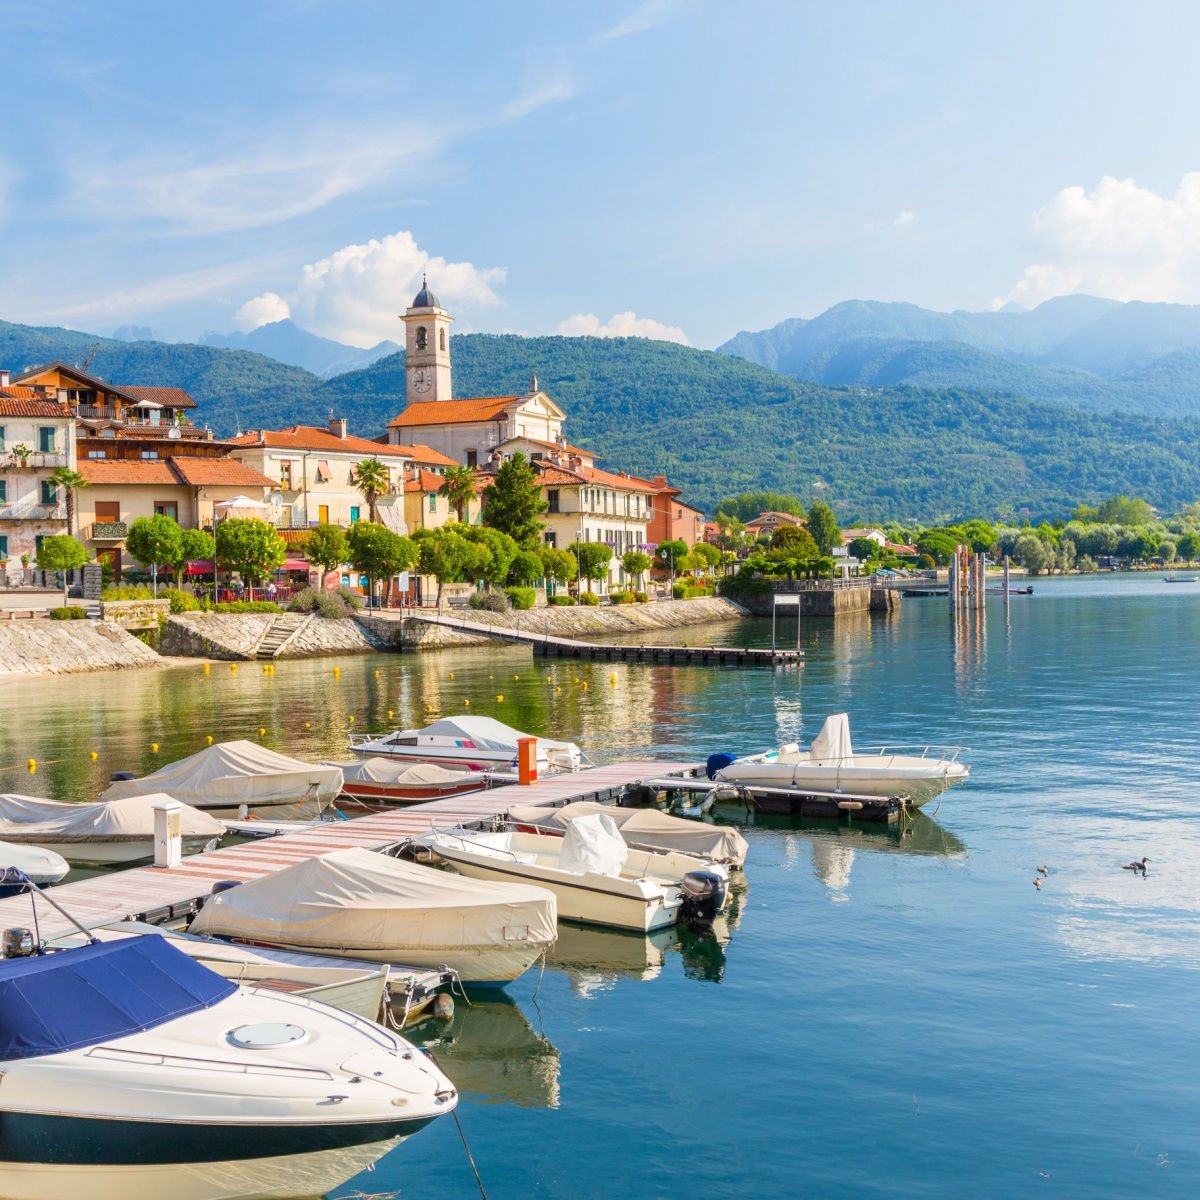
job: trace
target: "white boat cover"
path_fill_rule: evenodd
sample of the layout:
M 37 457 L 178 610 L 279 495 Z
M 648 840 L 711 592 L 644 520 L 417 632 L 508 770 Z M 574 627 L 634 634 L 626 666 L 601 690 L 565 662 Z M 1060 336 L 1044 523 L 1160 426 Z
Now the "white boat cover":
M 483 881 L 401 861 L 359 848 L 350 848 L 305 861 L 211 897 L 191 925 L 190 932 L 344 952 L 391 951 L 402 953 L 404 947 L 436 948 L 506 945 L 515 926 L 528 931 L 528 942 L 551 944 L 556 938 L 557 905 L 553 893 L 536 886 Z
M 162 793 L 91 803 L 63 803 L 17 794 L 0 794 L 0 838 L 20 843 L 109 842 L 152 839 L 154 835 L 154 818 L 153 805 L 174 798 Z M 184 838 L 222 836 L 226 826 L 209 815 L 185 804 L 180 811 L 181 833 Z
M 678 852 L 702 858 L 743 863 L 748 849 L 746 841 L 736 828 L 673 817 L 655 808 L 624 808 L 587 801 L 580 801 L 560 807 L 514 806 L 508 810 L 509 819 L 519 823 L 564 830 L 579 817 L 599 813 L 609 816 L 627 844 Z
M 313 764 L 286 756 L 246 740 L 234 740 L 213 745 L 193 755 L 170 764 L 144 778 L 112 783 L 101 795 L 102 800 L 164 792 L 186 804 L 204 808 L 270 805 L 301 801 L 307 797 L 312 786 L 316 785 L 318 802 L 323 806 L 337 797 L 342 787 L 342 770 L 334 766 Z
M 810 757 L 814 762 L 821 761 L 832 763 L 844 762 L 854 757 L 850 734 L 848 716 L 845 712 L 828 716 L 819 733 L 812 743 L 810 749 Z
M 558 866 L 561 870 L 575 874 L 591 873 L 614 877 L 619 876 L 628 856 L 628 847 L 610 816 L 603 813 L 592 813 L 570 822 L 565 831 Z
M 62 856 L 51 850 L 35 845 L 17 845 L 0 841 L 0 876 L 4 875 L 6 868 L 17 868 L 39 885 L 55 883 L 64 878 L 70 869 L 70 865 Z
M 461 742 L 471 748 L 506 752 L 514 758 L 517 753 L 519 739 L 531 736 L 490 717 L 468 715 L 443 718 L 415 732 L 423 736 L 442 737 Z M 537 736 L 539 757 L 575 761 L 579 760 L 580 752 L 576 743 Z
M 432 787 L 461 784 L 477 778 L 481 784 L 488 778 L 484 772 L 457 771 L 431 763 L 398 761 L 394 758 L 376 756 L 347 764 L 326 764 L 340 766 L 345 781 L 354 781 L 379 785 L 415 787 Z

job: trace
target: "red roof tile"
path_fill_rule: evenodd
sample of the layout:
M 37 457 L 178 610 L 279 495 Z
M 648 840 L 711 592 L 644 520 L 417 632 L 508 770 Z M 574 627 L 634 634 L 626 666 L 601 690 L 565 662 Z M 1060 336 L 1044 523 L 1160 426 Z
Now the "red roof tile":
M 253 431 L 230 440 L 238 447 L 264 446 L 275 449 L 311 450 L 332 453 L 348 453 L 367 457 L 388 456 L 408 458 L 407 449 L 401 446 L 391 446 L 372 440 L 349 435 L 344 438 L 338 437 L 321 428 L 297 425 L 281 430 Z
M 83 460 L 78 463 L 78 473 L 92 485 L 156 485 L 179 486 L 179 481 L 166 460 Z
M 410 405 L 389 423 L 389 428 L 413 427 L 491 421 L 498 419 L 507 408 L 522 398 L 516 395 L 484 397 L 456 400 L 416 402 Z
M 395 450 L 403 451 L 417 466 L 437 466 L 441 467 L 462 465 L 459 461 L 427 446 L 419 444 L 403 444 L 394 446 Z M 376 440 L 387 443 L 387 434 Z
M 17 417 L 68 418 L 70 414 L 66 407 L 52 400 L 38 398 L 31 388 L 11 386 L 0 390 L 0 416 Z
M 151 387 L 122 385 L 119 390 L 137 400 L 143 400 L 173 408 L 194 408 L 197 404 L 184 389 L 173 387 Z
M 426 493 L 437 493 L 445 481 L 445 476 L 436 472 L 419 469 L 409 473 L 404 484 L 404 492 L 409 493 L 421 492 Z M 478 480 L 476 490 L 479 491 Z
M 539 472 L 541 482 L 545 485 L 571 486 L 586 485 L 607 487 L 627 491 L 653 493 L 657 490 L 645 481 L 632 476 L 617 474 L 590 467 L 583 466 L 567 468 L 538 461 L 533 464 Z
M 124 485 L 217 486 L 244 488 L 275 487 L 274 481 L 257 471 L 235 460 L 215 458 L 173 457 L 160 460 L 81 460 L 78 465 L 79 473 L 92 484 Z
M 182 482 L 192 486 L 266 487 L 271 488 L 277 486 L 276 482 L 248 465 L 232 459 L 195 457 L 172 457 L 169 461 L 173 470 Z

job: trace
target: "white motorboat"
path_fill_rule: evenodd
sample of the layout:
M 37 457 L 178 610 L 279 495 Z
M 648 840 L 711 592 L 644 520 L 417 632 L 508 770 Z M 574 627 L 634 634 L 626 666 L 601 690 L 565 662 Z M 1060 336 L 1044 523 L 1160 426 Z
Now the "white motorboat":
M 463 770 L 480 771 L 511 768 L 515 763 L 518 752 L 518 741 L 529 736 L 493 718 L 478 716 L 455 716 L 441 719 L 424 728 L 403 730 L 379 737 L 362 737 L 352 740 L 351 749 L 360 756 L 387 756 Z M 585 765 L 584 757 L 576 743 L 538 737 L 536 751 L 537 766 L 540 773 L 575 772 Z
M 435 1065 L 401 1038 L 367 1021 L 307 999 L 240 987 L 184 955 L 163 938 L 139 937 L 38 954 L 25 931 L 11 931 L 5 945 L 24 954 L 0 960 L 0 1188 L 6 1200 L 58 1200 L 71 1195 L 97 1200 L 225 1200 L 234 1196 L 297 1195 L 297 1182 L 322 1183 L 321 1192 L 345 1179 L 329 1172 L 360 1169 L 457 1104 L 457 1090 Z
M 480 882 L 357 848 L 334 851 L 210 896 L 191 925 L 190 932 L 335 956 L 454 970 L 465 985 L 502 986 L 525 972 L 556 939 L 555 897 L 541 887 Z
M 953 784 L 966 780 L 970 768 L 958 760 L 961 749 L 922 748 L 920 753 L 897 753 L 895 746 L 856 751 L 852 746 L 847 713 L 830 715 L 808 751 L 794 743 L 782 746 L 779 750 L 743 757 L 715 755 L 709 758 L 709 776 L 715 780 L 740 786 L 851 793 L 871 796 L 906 795 L 913 807 L 918 807 Z
M 518 805 L 508 808 L 508 817 L 520 831 L 563 834 L 572 822 L 584 816 L 603 814 L 611 819 L 625 843 L 632 848 L 663 852 L 677 851 L 710 862 L 717 862 L 737 871 L 743 867 L 748 847 L 745 838 L 734 828 L 674 817 L 655 808 L 627 808 L 587 801 L 578 801 L 558 807 Z
M 628 847 L 608 816 L 597 814 L 571 821 L 562 835 L 512 831 L 488 833 L 459 828 L 433 831 L 414 840 L 459 872 L 476 879 L 531 883 L 549 889 L 557 897 L 559 917 L 646 933 L 675 923 L 678 919 L 709 920 L 725 906 L 729 878 L 723 866 L 677 852 L 659 853 Z
M 0 898 L 18 894 L 26 890 L 26 880 L 30 879 L 39 886 L 47 886 L 60 882 L 70 870 L 70 864 L 59 853 L 34 845 L 18 845 L 0 841 Z
M 342 773 L 337 766 L 304 762 L 243 739 L 217 743 L 142 778 L 116 778 L 99 798 L 109 800 L 163 792 L 182 802 L 218 817 L 238 818 L 254 813 L 279 819 L 313 818 L 330 805 L 342 789 Z
M 453 769 L 426 762 L 416 762 L 393 756 L 376 756 L 345 763 L 329 763 L 324 765 L 337 766 L 343 774 L 342 794 L 364 803 L 410 803 L 478 791 L 491 786 L 492 776 L 490 771 Z
M 16 794 L 0 794 L 0 839 L 24 846 L 38 846 L 56 853 L 73 865 L 126 865 L 154 857 L 154 804 L 173 800 L 169 795 L 154 794 L 90 803 L 65 803 Z M 182 804 L 179 814 L 183 854 L 194 854 L 213 847 L 225 831 L 225 826 L 208 814 Z

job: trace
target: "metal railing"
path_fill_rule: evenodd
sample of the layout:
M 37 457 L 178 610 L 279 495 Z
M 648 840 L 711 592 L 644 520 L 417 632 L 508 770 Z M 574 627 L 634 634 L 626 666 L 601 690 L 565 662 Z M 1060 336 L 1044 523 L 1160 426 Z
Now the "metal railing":
M 0 520 L 66 520 L 66 506 L 61 505 L 9 504 L 0 506 Z
M 124 540 L 128 534 L 128 523 L 123 521 L 97 521 L 87 528 L 85 539 L 95 541 L 108 541 Z
M 55 452 L 33 451 L 26 453 L 18 453 L 11 450 L 0 454 L 0 467 L 6 468 L 29 469 L 53 469 L 68 466 L 68 457 L 66 453 Z

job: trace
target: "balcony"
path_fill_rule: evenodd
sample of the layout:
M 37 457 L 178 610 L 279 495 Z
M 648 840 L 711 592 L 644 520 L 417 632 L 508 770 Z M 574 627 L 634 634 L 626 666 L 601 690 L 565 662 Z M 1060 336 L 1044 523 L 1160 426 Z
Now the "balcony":
M 27 469 L 31 470 L 64 468 L 68 465 L 68 457 L 66 453 L 32 451 L 28 453 L 17 453 L 12 450 L 0 453 L 0 468 L 11 469 Z
M 86 532 L 85 539 L 95 542 L 115 542 L 124 541 L 128 534 L 128 523 L 123 521 L 99 521 L 92 524 Z
M 23 503 L 0 505 L 0 520 L 15 521 L 66 521 L 66 504 L 56 505 L 39 505 Z

